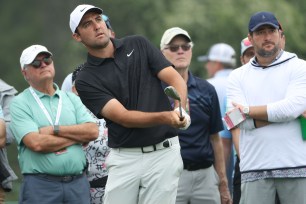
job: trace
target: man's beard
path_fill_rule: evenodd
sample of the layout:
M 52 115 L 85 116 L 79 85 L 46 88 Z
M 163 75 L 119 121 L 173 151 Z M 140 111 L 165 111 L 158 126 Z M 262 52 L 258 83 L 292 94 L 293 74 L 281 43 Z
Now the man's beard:
M 279 46 L 277 45 L 275 45 L 274 49 L 270 50 L 272 51 L 267 51 L 263 49 L 259 49 L 257 53 L 259 56 L 266 58 L 270 57 L 276 54 L 279 50 Z

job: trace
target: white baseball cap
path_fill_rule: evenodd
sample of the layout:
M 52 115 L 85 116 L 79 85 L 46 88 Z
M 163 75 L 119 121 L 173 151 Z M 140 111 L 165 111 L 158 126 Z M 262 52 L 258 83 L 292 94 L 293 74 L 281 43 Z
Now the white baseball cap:
M 241 57 L 247 49 L 253 47 L 252 43 L 251 43 L 247 37 L 245 38 L 241 41 Z
M 183 35 L 187 37 L 190 42 L 191 42 L 191 38 L 188 33 L 188 32 L 178 27 L 172 27 L 174 28 L 167 29 L 164 33 L 161 39 L 160 45 L 160 49 L 163 50 L 167 44 L 168 45 L 171 41 L 172 39 L 178 35 Z
M 75 34 L 76 29 L 78 26 L 82 18 L 86 12 L 90 10 L 94 10 L 98 12 L 96 13 L 102 14 L 103 10 L 100 8 L 91 5 L 85 4 L 81 4 L 83 5 L 78 5 L 72 12 L 70 15 L 70 23 L 69 21 L 70 28 L 73 34 L 74 32 Z
M 20 58 L 21 69 L 24 69 L 25 65 L 32 63 L 34 59 L 35 59 L 38 54 L 42 53 L 46 53 L 51 55 L 52 57 L 52 53 L 49 51 L 48 51 L 46 47 L 41 45 L 33 45 L 29 47 L 23 50 L 23 51 Z
M 196 59 L 201 62 L 210 61 L 218 61 L 224 63 L 225 63 L 234 67 L 236 66 L 236 54 L 234 49 L 229 45 L 225 43 L 216 43 L 218 44 L 214 44 L 210 49 L 208 53 L 208 55 L 200 56 Z

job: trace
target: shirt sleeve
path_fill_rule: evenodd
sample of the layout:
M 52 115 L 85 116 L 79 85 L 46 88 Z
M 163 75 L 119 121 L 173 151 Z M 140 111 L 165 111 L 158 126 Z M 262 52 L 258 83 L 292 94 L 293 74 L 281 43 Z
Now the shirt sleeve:
M 144 45 L 145 50 L 147 53 L 148 58 L 149 66 L 152 70 L 155 75 L 160 71 L 163 69 L 172 65 L 165 57 L 159 49 L 150 42 L 150 41 L 143 37 L 141 37 L 146 45 L 145 47 Z
M 210 124 L 212 124 L 212 126 L 210 129 L 210 134 L 214 134 L 219 132 L 223 130 L 224 130 L 224 128 L 221 115 L 220 107 L 218 98 L 217 93 L 214 87 L 211 85 L 212 86 L 211 99 L 212 104 L 211 111 L 212 111 L 210 119 Z
M 268 121 L 273 122 L 284 122 L 296 119 L 300 115 L 306 110 L 306 63 L 302 60 L 301 64 L 296 66 L 294 72 L 293 70 L 290 77 L 291 79 L 289 84 L 288 84 L 285 97 L 281 100 L 273 103 L 268 104 L 267 107 Z
M 238 70 L 242 68 L 238 68 L 238 69 L 232 71 L 229 76 L 228 79 L 226 94 L 226 112 L 233 109 L 234 107 L 232 103 L 233 102 L 237 102 L 242 105 L 248 105 L 246 101 L 246 99 L 243 93 L 241 85 L 239 78 L 240 78 L 240 70 Z
M 22 140 L 25 135 L 31 132 L 38 132 L 39 127 L 38 127 L 37 123 L 33 120 L 32 115 L 29 108 L 24 101 L 17 97 L 15 97 L 12 101 L 11 106 L 10 104 L 11 121 L 9 127 L 17 142 L 17 144 L 20 144 Z

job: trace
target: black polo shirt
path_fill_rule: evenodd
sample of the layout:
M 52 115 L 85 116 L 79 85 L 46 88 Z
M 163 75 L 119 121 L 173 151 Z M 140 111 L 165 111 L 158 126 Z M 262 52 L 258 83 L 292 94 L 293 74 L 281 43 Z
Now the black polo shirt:
M 146 39 L 140 36 L 130 36 L 120 39 L 112 39 L 115 49 L 115 53 L 114 58 L 98 58 L 89 54 L 83 70 L 78 75 L 76 81 L 76 87 L 82 101 L 98 118 L 102 118 L 100 111 L 108 101 L 114 98 L 118 100 L 127 110 L 136 110 L 146 112 L 158 112 L 171 110 L 171 105 L 161 86 L 161 82 L 157 77 L 157 73 L 166 67 L 171 66 L 170 62 L 166 60 L 162 53 Z M 105 118 L 107 123 L 109 140 L 109 146 L 113 148 L 120 147 L 139 147 L 146 146 L 158 143 L 166 139 L 177 135 L 176 129 L 166 125 L 161 125 L 148 128 L 126 128 L 121 125 L 109 120 Z

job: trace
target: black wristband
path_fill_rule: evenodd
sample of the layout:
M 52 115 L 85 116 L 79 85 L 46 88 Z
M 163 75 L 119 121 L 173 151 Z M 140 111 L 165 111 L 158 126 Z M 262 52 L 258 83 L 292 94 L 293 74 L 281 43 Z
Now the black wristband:
M 55 125 L 53 126 L 54 130 L 53 131 L 54 135 L 59 135 L 59 125 Z
M 255 119 L 253 119 L 254 127 L 257 128 Z

